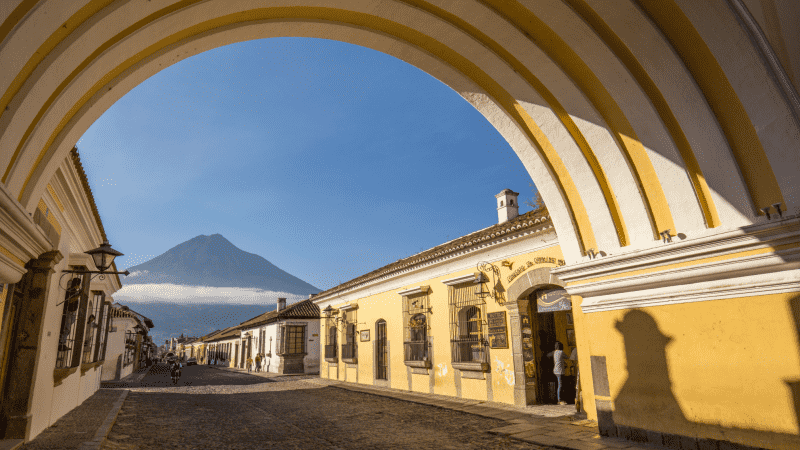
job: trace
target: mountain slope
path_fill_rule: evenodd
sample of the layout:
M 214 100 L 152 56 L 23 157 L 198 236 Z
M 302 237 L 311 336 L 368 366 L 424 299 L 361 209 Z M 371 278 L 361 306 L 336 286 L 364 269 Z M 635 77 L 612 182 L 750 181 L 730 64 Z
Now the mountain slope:
M 239 249 L 218 233 L 210 236 L 200 235 L 176 246 L 154 259 L 128 269 L 132 274 L 123 280 L 123 285 L 138 284 L 173 284 L 191 286 L 205 286 L 246 288 L 303 295 L 318 293 L 320 290 L 306 282 L 282 270 L 260 256 Z

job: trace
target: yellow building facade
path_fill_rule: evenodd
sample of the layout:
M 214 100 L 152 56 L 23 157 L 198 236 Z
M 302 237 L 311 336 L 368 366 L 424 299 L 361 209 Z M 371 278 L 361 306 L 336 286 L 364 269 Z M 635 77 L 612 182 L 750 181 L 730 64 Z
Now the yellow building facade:
M 564 262 L 550 218 L 545 214 L 532 212 L 410 257 L 317 295 L 313 298 L 323 311 L 329 306 L 334 310 L 322 319 L 323 358 L 321 364 L 321 377 L 384 386 L 411 391 L 514 404 L 555 403 L 553 371 L 541 373 L 543 361 L 557 339 L 565 345 L 567 356 L 576 347 L 574 322 L 567 319 L 568 311 L 548 312 L 549 328 L 540 330 L 537 323 L 536 294 L 542 291 L 563 291 L 561 282 L 550 272 Z
M 696 245 L 675 249 L 675 259 L 683 252 L 696 252 L 693 260 L 630 273 L 578 278 L 565 264 L 550 217 L 531 212 L 399 261 L 314 296 L 322 312 L 321 378 L 521 406 L 556 403 L 552 358 L 547 357 L 556 340 L 564 344 L 564 353 L 577 358 L 566 363 L 562 399 L 578 403 L 590 418 L 597 420 L 602 434 L 675 446 L 738 444 L 746 447 L 790 449 L 800 445 L 796 432 L 800 359 L 796 350 L 800 297 L 792 291 L 800 280 L 793 272 L 783 273 L 783 283 L 765 284 L 777 275 L 752 264 L 744 268 L 738 284 L 753 283 L 749 297 L 729 298 L 730 285 L 714 281 L 689 284 L 696 270 L 713 270 L 713 262 L 729 265 L 735 256 L 703 258 Z M 796 219 L 786 220 L 784 237 L 791 239 L 798 226 Z M 599 292 L 593 284 L 606 285 L 604 296 L 583 297 L 575 293 Z M 763 243 L 753 255 L 768 255 L 772 247 Z M 570 307 L 552 308 L 567 297 Z M 638 275 L 642 283 L 628 287 Z

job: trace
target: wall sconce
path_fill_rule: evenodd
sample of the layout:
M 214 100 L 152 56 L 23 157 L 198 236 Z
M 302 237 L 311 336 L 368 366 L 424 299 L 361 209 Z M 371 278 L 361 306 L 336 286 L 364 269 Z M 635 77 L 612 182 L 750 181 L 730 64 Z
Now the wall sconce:
M 477 285 L 475 292 L 475 295 L 479 298 L 483 299 L 487 297 L 492 297 L 501 305 L 505 303 L 504 299 L 502 298 L 502 294 L 498 295 L 496 288 L 500 272 L 498 268 L 489 262 L 482 261 L 477 264 L 477 268 L 479 272 L 473 284 Z M 492 284 L 491 289 L 483 290 L 483 284 L 488 281 L 488 277 L 484 280 L 483 272 L 490 272 Z
M 671 243 L 672 241 L 672 235 L 670 234 L 671 230 L 667 229 L 659 233 L 662 239 L 663 244 L 664 243 Z
M 338 328 L 340 323 L 344 322 L 344 318 L 338 316 L 338 310 L 331 307 L 329 304 L 322 312 L 324 313 L 326 319 L 330 320 L 334 320 L 334 326 Z

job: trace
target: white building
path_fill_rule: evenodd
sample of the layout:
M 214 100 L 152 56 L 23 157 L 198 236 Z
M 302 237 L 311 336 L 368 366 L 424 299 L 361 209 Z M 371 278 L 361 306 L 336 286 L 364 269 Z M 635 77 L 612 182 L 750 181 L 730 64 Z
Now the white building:
M 99 389 L 105 356 L 112 300 L 111 295 L 121 287 L 119 277 L 115 275 L 95 276 L 73 273 L 68 271 L 97 270 L 91 256 L 83 252 L 96 248 L 107 239 L 103 226 L 77 152 L 73 150 L 59 165 L 32 215 L 30 233 L 37 239 L 25 241 L 29 244 L 42 243 L 43 247 L 33 252 L 38 256 L 26 262 L 15 261 L 28 270 L 13 284 L 0 286 L 0 306 L 3 312 L 0 328 L 0 357 L 3 369 L 0 373 L 0 395 L 3 399 L 4 439 L 30 440 L 89 397 Z M 0 219 L 4 233 L 11 231 L 4 219 Z M 109 270 L 117 271 L 113 264 Z
M 118 380 L 127 376 L 137 369 L 147 346 L 145 333 L 154 325 L 149 319 L 145 318 L 125 307 L 113 307 L 111 311 L 112 319 L 103 369 L 102 380 Z
M 234 349 L 235 367 L 245 368 L 247 359 L 261 355 L 262 370 L 274 373 L 319 373 L 320 340 L 319 336 L 320 324 L 320 312 L 318 307 L 309 299 L 286 306 L 286 299 L 279 299 L 277 309 L 263 314 L 240 324 L 240 345 Z

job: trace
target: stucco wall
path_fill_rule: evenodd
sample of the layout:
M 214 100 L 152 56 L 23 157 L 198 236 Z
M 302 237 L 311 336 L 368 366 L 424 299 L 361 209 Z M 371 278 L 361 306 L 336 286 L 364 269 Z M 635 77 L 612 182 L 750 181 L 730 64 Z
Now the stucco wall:
M 376 322 L 381 319 L 387 321 L 387 338 L 389 349 L 389 381 L 392 388 L 453 396 L 457 396 L 456 370 L 452 365 L 450 342 L 450 326 L 448 286 L 441 281 L 477 272 L 474 261 L 483 259 L 493 262 L 500 270 L 498 289 L 504 291 L 514 280 L 508 281 L 508 275 L 539 257 L 561 259 L 561 252 L 554 239 L 547 245 L 540 245 L 535 251 L 519 254 L 511 253 L 512 246 L 485 252 L 454 262 L 447 263 L 445 269 L 439 266 L 423 269 L 405 277 L 407 284 L 399 285 L 402 281 L 391 279 L 367 289 L 370 293 L 360 298 L 359 293 L 346 294 L 347 303 L 357 303 L 357 331 L 370 330 L 370 342 L 360 342 L 358 336 L 358 363 L 355 368 L 340 361 L 336 368 L 322 358 L 320 371 L 321 377 L 366 384 L 374 384 L 374 361 L 373 342 L 376 337 Z M 428 296 L 432 311 L 429 317 L 429 335 L 432 339 L 431 369 L 426 373 L 414 373 L 404 363 L 404 337 L 402 296 L 397 292 L 421 285 L 429 285 Z M 487 297 L 485 313 L 506 312 L 509 345 L 509 349 L 489 349 L 490 371 L 484 374 L 482 379 L 469 379 L 461 377 L 461 397 L 486 400 L 491 396 L 491 400 L 510 404 L 514 403 L 515 372 L 511 346 L 510 317 L 506 307 Z M 552 263 L 538 263 L 526 269 L 531 270 L 541 267 L 554 267 Z M 323 327 L 320 335 L 324 346 L 327 341 L 327 328 Z M 333 308 L 338 308 L 346 303 L 331 301 Z M 512 269 L 501 265 L 501 261 L 511 262 Z M 541 236 L 534 239 L 541 244 L 543 240 Z M 340 330 L 338 345 L 343 342 Z M 336 352 L 340 357 L 340 347 Z

